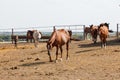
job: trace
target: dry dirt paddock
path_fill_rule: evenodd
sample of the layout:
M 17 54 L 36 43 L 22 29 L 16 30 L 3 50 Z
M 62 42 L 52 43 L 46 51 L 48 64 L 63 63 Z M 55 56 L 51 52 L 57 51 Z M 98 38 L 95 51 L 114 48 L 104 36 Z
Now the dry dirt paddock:
M 53 62 L 49 62 L 49 59 L 47 53 L 46 47 L 46 43 L 39 43 L 39 48 L 34 48 L 34 44 L 32 43 L 19 43 L 18 45 L 18 49 L 14 48 L 14 45 L 12 44 L 0 44 L 0 80 L 120 80 L 120 42 L 112 39 L 108 41 L 106 49 L 102 49 L 101 50 L 99 41 L 97 44 L 92 44 L 92 41 L 73 41 L 70 44 L 69 52 L 70 58 L 69 60 L 66 60 L 66 52 L 65 47 L 64 45 L 63 56 L 63 60 L 62 62 L 58 61 L 58 63 Z M 55 59 L 55 48 L 53 48 L 52 53 L 52 58 Z

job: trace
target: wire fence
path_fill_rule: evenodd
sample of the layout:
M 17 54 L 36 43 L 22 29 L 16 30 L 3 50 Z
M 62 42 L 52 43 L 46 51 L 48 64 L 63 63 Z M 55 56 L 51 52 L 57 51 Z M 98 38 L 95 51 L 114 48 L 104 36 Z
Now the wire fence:
M 11 35 L 15 35 L 22 36 L 20 35 L 25 36 L 26 36 L 28 30 L 38 30 L 43 33 L 41 34 L 44 36 L 50 36 L 53 30 L 53 27 L 55 26 L 36 26 L 38 27 L 33 27 L 19 28 L 12 28 L 0 29 L 0 42 L 11 41 Z M 84 29 L 85 25 L 55 25 L 56 29 L 65 29 L 72 30 L 73 33 L 72 37 L 78 39 L 84 39 Z

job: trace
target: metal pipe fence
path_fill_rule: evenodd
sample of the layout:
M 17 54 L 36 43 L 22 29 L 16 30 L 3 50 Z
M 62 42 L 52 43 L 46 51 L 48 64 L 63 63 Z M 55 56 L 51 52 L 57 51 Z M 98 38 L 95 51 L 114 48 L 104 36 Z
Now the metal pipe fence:
M 0 42 L 11 41 L 12 41 L 11 35 L 12 36 L 16 35 L 19 36 L 26 36 L 28 30 L 38 30 L 43 33 L 41 34 L 44 36 L 50 36 L 53 30 L 53 26 L 36 26 L 38 27 L 33 27 L 19 28 L 10 28 L 12 29 L 8 28 L 4 29 L 0 29 Z M 84 40 L 84 29 L 85 25 L 55 25 L 56 29 L 65 29 L 72 30 L 73 34 L 72 37 L 77 39 L 81 39 Z

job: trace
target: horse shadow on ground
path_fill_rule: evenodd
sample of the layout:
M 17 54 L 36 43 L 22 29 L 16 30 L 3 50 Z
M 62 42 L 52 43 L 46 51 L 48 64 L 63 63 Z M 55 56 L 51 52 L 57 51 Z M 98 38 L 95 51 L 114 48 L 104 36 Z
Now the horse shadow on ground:
M 100 41 L 95 44 L 91 42 L 92 43 L 86 44 L 79 44 L 78 46 L 79 48 L 92 47 L 100 47 L 101 49 L 101 42 Z M 109 40 L 106 42 L 107 46 L 111 46 L 120 45 L 120 40 L 116 39 L 112 40 Z
M 97 44 L 92 43 L 86 44 L 80 44 L 79 43 L 78 48 L 82 48 L 93 47 L 100 46 L 100 42 L 95 43 Z
M 78 48 L 83 48 L 94 47 L 92 48 L 94 49 L 89 49 L 80 51 L 76 51 L 76 53 L 83 53 L 87 52 L 94 51 L 101 49 L 101 42 L 100 41 L 95 44 L 93 43 L 85 44 L 80 44 L 79 43 Z M 120 41 L 117 39 L 113 39 L 115 40 L 109 40 L 108 39 L 107 44 L 108 48 L 110 46 L 120 45 Z M 97 47 L 97 48 L 93 48 L 95 47 Z M 116 53 L 118 51 L 117 49 Z
M 44 62 L 38 62 L 26 63 L 19 65 L 17 66 L 25 66 L 23 67 L 27 66 L 25 67 L 34 66 L 47 64 L 50 64 L 50 62 L 48 61 Z M 52 61 L 52 63 L 53 63 L 53 62 Z
M 99 48 L 97 49 L 91 49 L 79 51 L 76 51 L 76 54 L 81 53 L 89 52 L 92 51 L 99 50 Z

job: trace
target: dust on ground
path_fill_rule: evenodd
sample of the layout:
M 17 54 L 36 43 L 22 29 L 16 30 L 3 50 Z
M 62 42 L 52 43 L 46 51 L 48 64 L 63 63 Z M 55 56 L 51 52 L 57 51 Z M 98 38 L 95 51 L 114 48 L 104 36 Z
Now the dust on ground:
M 12 44 L 0 44 L 0 80 L 120 80 L 120 42 L 117 41 L 113 39 L 109 39 L 107 43 L 107 48 L 105 49 L 101 49 L 99 41 L 97 44 L 93 44 L 92 41 L 87 41 L 89 40 L 83 41 L 72 41 L 70 44 L 69 52 L 70 58 L 69 60 L 66 60 L 66 49 L 64 45 L 63 50 L 63 61 L 58 61 L 58 63 L 53 62 L 49 62 L 49 58 L 47 54 L 46 43 L 39 43 L 39 48 L 35 48 L 33 43 L 20 43 L 18 44 L 18 48 L 14 48 L 14 45 Z M 52 58 L 54 61 L 55 59 L 55 48 L 53 48 L 52 52 L 51 50 Z

